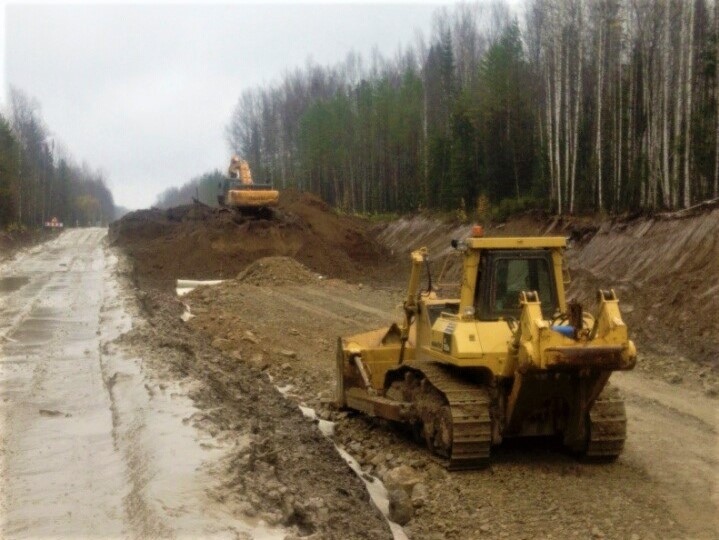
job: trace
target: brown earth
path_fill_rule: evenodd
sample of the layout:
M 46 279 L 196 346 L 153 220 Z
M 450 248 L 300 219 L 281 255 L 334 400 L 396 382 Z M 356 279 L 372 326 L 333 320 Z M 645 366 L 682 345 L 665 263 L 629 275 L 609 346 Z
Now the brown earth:
M 676 384 L 685 382 L 700 387 L 710 396 L 716 396 L 718 391 L 719 363 L 719 237 L 719 207 L 687 218 L 619 220 L 603 223 L 591 240 L 568 252 L 568 260 L 573 271 L 569 293 L 592 309 L 595 304 L 595 291 L 600 288 L 614 288 L 619 298 L 623 316 L 642 353 L 638 368 Z
M 211 489 L 210 496 L 236 514 L 251 520 L 260 519 L 272 526 L 281 526 L 288 530 L 287 540 L 306 537 L 316 539 L 390 539 L 391 534 L 383 517 L 369 502 L 369 497 L 363 484 L 336 451 L 331 441 L 321 434 L 314 421 L 306 419 L 295 405 L 283 397 L 264 372 L 251 364 L 248 354 L 241 346 L 259 339 L 247 330 L 228 339 L 191 331 L 180 317 L 186 306 L 172 295 L 159 289 L 150 288 L 139 293 L 135 317 L 144 321 L 119 338 L 117 344 L 143 360 L 144 367 L 159 381 L 185 381 L 194 389 L 190 395 L 200 412 L 185 420 L 223 445 L 233 447 L 224 460 L 212 468 L 219 485 Z M 235 321 L 211 309 L 214 322 L 231 324 Z M 126 264 L 122 277 L 132 287 L 132 268 Z M 275 343 L 272 337 L 265 343 Z
M 270 219 L 245 219 L 231 212 L 197 204 L 163 210 L 155 208 L 133 212 L 111 224 L 109 235 L 111 244 L 122 247 L 135 261 L 138 278 L 152 285 L 173 289 L 175 279 L 213 279 L 233 277 L 250 263 L 263 257 L 279 255 L 293 257 L 314 271 L 326 276 L 363 279 L 380 269 L 380 263 L 387 256 L 382 246 L 372 239 L 364 222 L 357 218 L 338 214 L 317 197 L 310 194 L 287 190 L 282 192 L 277 217 Z
M 676 410 L 662 402 L 669 394 L 688 401 L 674 386 L 665 394 L 631 394 L 629 403 L 630 433 L 626 451 L 617 463 L 600 465 L 581 463 L 551 441 L 515 442 L 494 449 L 492 465 L 488 470 L 448 473 L 409 434 L 388 423 L 337 410 L 333 406 L 335 337 L 389 325 L 402 299 L 402 291 L 331 280 L 308 283 L 301 277 L 297 284 L 259 285 L 231 280 L 217 286 L 198 288 L 183 299 L 196 316 L 187 325 L 219 346 L 225 343 L 241 363 L 266 371 L 296 404 L 315 408 L 321 418 L 336 422 L 334 441 L 357 459 L 365 472 L 387 481 L 398 467 L 408 467 L 421 487 L 411 490 L 414 516 L 404 529 L 410 539 L 549 538 L 711 538 L 718 529 L 712 472 L 716 462 L 716 430 L 692 417 L 693 411 Z M 692 441 L 693 451 L 684 458 L 680 441 L 658 443 L 666 437 Z M 701 400 L 705 416 L 712 407 Z M 619 379 L 622 388 L 635 379 Z M 669 429 L 658 422 L 668 422 Z
M 377 524 L 377 515 L 360 504 L 340 523 L 344 501 L 361 501 L 357 484 L 324 437 L 293 433 L 293 426 L 307 426 L 291 403 L 315 407 L 320 417 L 336 421 L 334 441 L 357 459 L 365 472 L 389 480 L 398 466 L 409 466 L 421 486 L 411 492 L 414 516 L 405 529 L 410 538 L 714 538 L 719 533 L 716 470 L 717 461 L 716 384 L 717 304 L 719 215 L 715 209 L 681 219 L 626 219 L 602 222 L 591 219 L 551 219 L 527 216 L 488 230 L 488 234 L 565 234 L 573 239 L 567 258 L 575 278 L 570 293 L 591 305 L 591 291 L 614 286 L 641 356 L 636 372 L 612 377 L 628 397 L 629 435 L 626 451 L 614 465 L 582 464 L 551 443 L 505 445 L 494 451 L 490 469 L 449 474 L 405 433 L 383 422 L 335 410 L 331 405 L 334 386 L 334 350 L 336 337 L 381 327 L 398 318 L 411 248 L 430 246 L 436 280 L 449 249 L 449 239 L 466 236 L 467 228 L 419 216 L 378 227 L 332 212 L 318 200 L 306 195 L 284 194 L 281 219 L 269 222 L 235 222 L 232 216 L 197 206 L 132 214 L 111 228 L 113 242 L 130 254 L 150 328 L 126 338 L 133 347 L 170 350 L 166 376 L 189 376 L 203 382 L 196 398 L 209 427 L 231 438 L 252 434 L 256 450 L 239 454 L 224 472 L 229 480 L 219 496 L 235 501 L 239 511 L 260 514 L 274 522 L 295 524 L 298 534 L 314 530 L 319 538 L 360 538 L 365 530 L 359 523 Z M 217 278 L 236 277 L 214 287 L 201 287 L 182 299 L 195 316 L 187 325 L 177 322 L 179 305 L 168 290 L 177 278 Z M 314 496 L 324 501 L 294 517 L 274 482 L 279 480 L 299 501 Z M 248 466 L 254 456 L 283 456 L 254 470 Z M 266 374 L 287 394 L 288 402 L 268 383 Z M 263 427 L 255 432 L 252 428 L 256 416 Z M 332 464 L 315 470 L 315 460 Z M 272 431 L 267 443 L 257 434 Z

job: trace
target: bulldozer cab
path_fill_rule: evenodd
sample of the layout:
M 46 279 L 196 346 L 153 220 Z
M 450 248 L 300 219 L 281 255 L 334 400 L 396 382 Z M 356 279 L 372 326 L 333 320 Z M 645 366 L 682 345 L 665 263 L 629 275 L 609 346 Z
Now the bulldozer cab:
M 558 309 L 558 297 L 551 252 L 545 249 L 509 250 L 482 250 L 475 290 L 475 312 L 479 320 L 488 321 L 503 319 L 519 319 L 522 309 L 519 301 L 520 291 L 537 291 L 542 307 L 542 313 L 545 318 L 551 318 Z

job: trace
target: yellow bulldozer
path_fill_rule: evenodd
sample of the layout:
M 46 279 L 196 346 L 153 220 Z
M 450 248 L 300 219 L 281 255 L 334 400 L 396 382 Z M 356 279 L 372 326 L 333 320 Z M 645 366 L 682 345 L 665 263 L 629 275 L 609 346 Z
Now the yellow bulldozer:
M 218 202 L 221 207 L 229 208 L 244 216 L 257 217 L 268 219 L 274 217 L 274 209 L 279 205 L 279 192 L 269 184 L 258 184 L 253 181 L 249 163 L 236 155 L 232 157 L 224 185 L 219 184 L 222 191 L 218 198 Z
M 440 298 L 430 282 L 426 290 L 419 291 L 423 267 L 429 272 L 428 253 L 425 248 L 413 251 L 408 291 L 404 306 L 404 321 L 387 328 L 338 339 L 336 404 L 409 426 L 417 438 L 424 441 L 432 453 L 451 470 L 479 468 L 488 464 L 492 447 L 511 437 L 559 436 L 573 453 L 601 460 L 614 460 L 622 451 L 626 435 L 625 405 L 616 390 L 607 384 L 612 371 L 633 369 L 637 352 L 628 335 L 614 290 L 599 290 L 597 316 L 586 313 L 580 304 L 565 299 L 565 285 L 569 274 L 563 269 L 565 237 L 484 237 L 481 227 L 475 227 L 467 240 L 452 243 L 462 259 L 459 298 Z

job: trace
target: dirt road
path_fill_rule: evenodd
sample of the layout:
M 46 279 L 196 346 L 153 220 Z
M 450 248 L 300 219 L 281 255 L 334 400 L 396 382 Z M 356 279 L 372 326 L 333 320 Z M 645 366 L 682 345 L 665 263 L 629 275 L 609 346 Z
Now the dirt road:
M 716 400 L 708 399 L 699 391 L 676 387 L 659 380 L 652 380 L 637 372 L 626 372 L 613 375 L 613 382 L 624 392 L 630 425 L 630 433 L 623 460 L 648 474 L 652 484 L 667 502 L 677 522 L 684 525 L 692 535 L 711 537 L 719 532 L 719 431 L 719 410 Z
M 401 291 L 374 288 L 332 280 L 292 285 L 265 285 L 257 279 L 254 283 L 232 281 L 194 291 L 185 300 L 196 315 L 189 324 L 195 329 L 230 342 L 227 348 L 270 372 L 277 383 L 298 403 L 315 407 L 323 417 L 337 422 L 335 440 L 360 462 L 366 472 L 382 477 L 397 465 L 410 465 L 421 477 L 427 492 L 406 529 L 410 539 L 461 538 L 715 538 L 719 532 L 717 488 L 718 428 L 716 401 L 697 391 L 664 383 L 637 371 L 612 378 L 626 395 L 629 432 L 626 450 L 616 464 L 583 464 L 552 444 L 508 444 L 496 449 L 490 470 L 448 474 L 407 436 L 385 423 L 335 411 L 330 405 L 333 387 L 334 337 L 386 325 L 401 298 Z M 255 343 L 243 339 L 247 332 L 258 337 Z
M 206 495 L 215 482 L 209 472 L 209 465 L 225 452 L 217 445 L 206 445 L 208 436 L 182 421 L 197 412 L 187 397 L 188 385 L 169 382 L 159 383 L 146 375 L 140 358 L 129 357 L 111 342 L 132 325 L 114 270 L 116 260 L 103 245 L 105 229 L 76 229 L 23 253 L 0 267 L 0 476 L 2 487 L 0 537 L 5 538 L 62 537 L 66 538 L 121 537 L 284 538 L 285 532 L 237 519 L 224 506 Z

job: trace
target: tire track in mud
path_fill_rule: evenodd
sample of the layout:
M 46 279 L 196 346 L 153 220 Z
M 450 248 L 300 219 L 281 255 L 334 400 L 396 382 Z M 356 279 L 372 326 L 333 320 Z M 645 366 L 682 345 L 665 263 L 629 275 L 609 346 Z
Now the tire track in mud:
M 138 368 L 116 351 L 110 351 L 112 341 L 130 329 L 131 325 L 124 313 L 117 297 L 118 291 L 113 282 L 113 269 L 109 254 L 106 250 L 104 257 L 106 261 L 100 315 L 100 325 L 101 339 L 98 345 L 98 353 L 103 383 L 109 398 L 112 423 L 112 437 L 115 450 L 122 455 L 125 475 L 128 485 L 128 492 L 122 497 L 126 521 L 130 527 L 134 536 L 139 538 L 158 537 L 171 537 L 171 531 L 148 503 L 145 491 L 151 479 L 151 474 L 147 467 L 149 462 L 148 450 L 142 442 L 145 426 L 143 415 L 145 404 L 138 400 L 135 395 L 139 388 L 148 392 L 132 372 Z M 145 402 L 150 395 L 145 395 Z
M 347 322 L 352 322 L 352 319 L 341 314 L 324 309 L 302 299 L 296 295 L 281 295 L 269 289 L 258 287 L 255 292 L 259 293 L 259 295 L 269 297 L 274 302 L 285 302 L 308 313 L 324 317 L 331 318 L 335 317 L 346 321 Z M 266 302 L 268 299 L 260 300 Z
M 125 517 L 131 528 L 134 536 L 139 538 L 158 537 L 171 537 L 171 530 L 165 526 L 161 519 L 147 502 L 145 491 L 152 477 L 147 467 L 149 455 L 141 440 L 145 427 L 144 420 L 139 412 L 143 409 L 130 406 L 123 411 L 122 403 L 132 403 L 131 390 L 138 384 L 131 375 L 117 371 L 111 373 L 102 353 L 107 347 L 100 345 L 100 357 L 103 379 L 110 401 L 110 408 L 112 419 L 112 436 L 115 449 L 124 456 L 125 473 L 130 489 L 123 497 Z
M 161 352 L 153 348 L 145 349 L 145 354 L 136 356 L 115 339 L 132 330 L 131 318 L 126 309 L 123 291 L 117 281 L 115 257 L 106 252 L 108 264 L 101 317 L 101 341 L 100 352 L 105 386 L 110 397 L 115 448 L 122 456 L 128 489 L 123 498 L 125 519 L 135 538 L 205 538 L 219 540 L 230 538 L 256 537 L 265 540 L 276 540 L 284 536 L 282 531 L 237 519 L 228 508 L 207 495 L 219 481 L 210 473 L 224 455 L 225 448 L 221 443 L 209 444 L 205 434 L 189 422 L 199 411 L 192 405 L 183 382 L 154 378 L 145 366 L 154 362 Z M 135 325 L 143 325 L 147 322 L 135 319 Z
M 2 394 L 10 397 L 3 400 L 3 445 L 8 454 L 4 462 L 5 493 L 10 499 L 3 504 L 3 535 L 84 537 L 99 533 L 113 536 L 119 534 L 123 527 L 118 496 L 124 487 L 117 474 L 117 462 L 107 428 L 110 420 L 102 390 L 100 369 L 95 356 L 98 300 L 95 294 L 98 283 L 95 261 L 104 230 L 66 231 L 52 241 L 29 250 L 2 270 L 28 275 L 28 285 L 9 297 L 26 305 L 14 317 L 9 328 L 14 336 L 2 350 Z
M 317 289 L 304 288 L 293 291 L 300 294 L 309 295 L 313 297 L 322 299 L 329 302 L 330 305 L 337 305 L 338 303 L 356 310 L 363 313 L 367 313 L 384 319 L 388 316 L 387 312 L 355 301 L 350 300 L 334 295 L 329 294 Z
M 29 298 L 26 297 L 21 299 L 22 307 L 18 308 L 15 306 L 17 310 L 8 322 L 0 330 L 0 344 L 4 341 L 13 341 L 12 336 L 13 333 L 37 306 L 40 301 L 46 296 L 46 291 L 48 287 L 53 286 L 54 280 L 53 274 L 40 271 L 40 268 L 23 269 L 21 262 L 28 255 L 24 254 L 4 268 L 6 270 L 18 268 L 24 274 L 28 272 L 32 274 L 34 279 L 30 280 L 25 286 L 35 290 L 33 296 Z M 35 250 L 48 252 L 53 245 L 55 249 L 60 249 L 58 246 L 61 236 L 54 240 L 36 247 Z M 69 259 L 69 262 L 65 263 L 66 271 L 75 261 L 78 257 L 78 254 Z M 6 311 L 6 304 L 0 305 Z M 8 298 L 12 302 L 13 296 Z M 24 292 L 28 292 L 26 287 Z

